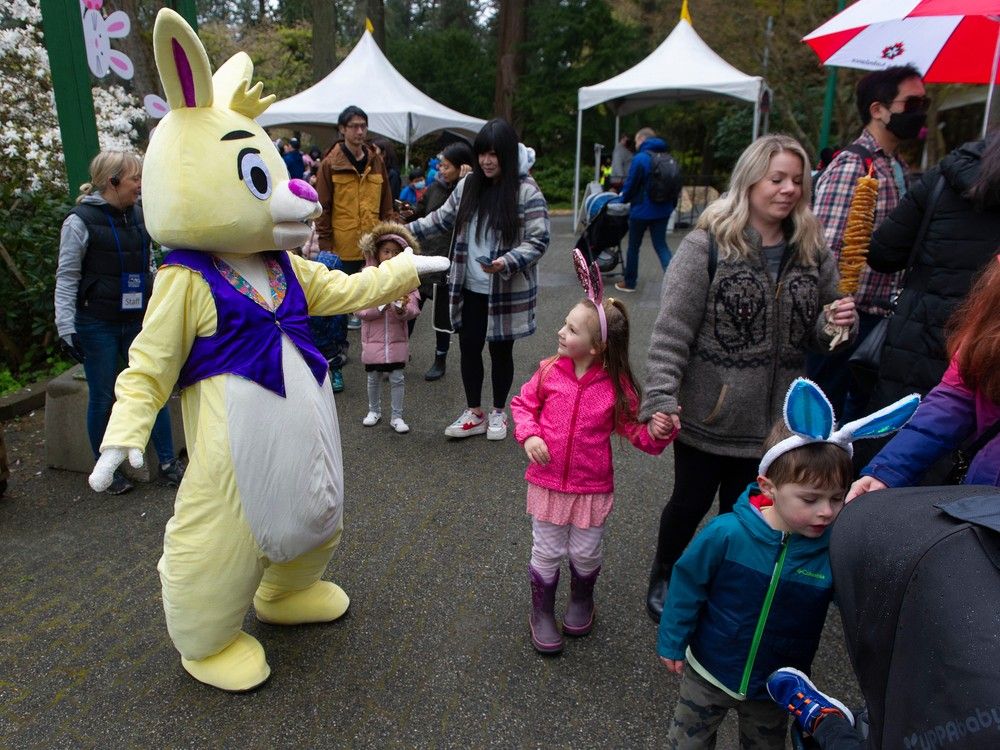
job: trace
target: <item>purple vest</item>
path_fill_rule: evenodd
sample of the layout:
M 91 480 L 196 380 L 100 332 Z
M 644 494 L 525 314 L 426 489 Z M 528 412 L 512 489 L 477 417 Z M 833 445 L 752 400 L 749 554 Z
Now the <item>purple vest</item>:
M 328 363 L 315 346 L 309 332 L 307 300 L 286 252 L 275 252 L 266 254 L 278 261 L 286 280 L 287 288 L 283 300 L 274 312 L 267 310 L 237 290 L 217 269 L 211 254 L 193 250 L 179 249 L 170 252 L 164 259 L 162 266 L 181 266 L 199 273 L 209 286 L 216 306 L 217 330 L 211 337 L 197 337 L 179 375 L 178 388 L 183 389 L 205 379 L 221 374 L 233 374 L 251 380 L 282 397 L 286 396 L 281 357 L 281 336 L 286 334 L 299 351 L 319 384 L 323 383 L 328 370 Z

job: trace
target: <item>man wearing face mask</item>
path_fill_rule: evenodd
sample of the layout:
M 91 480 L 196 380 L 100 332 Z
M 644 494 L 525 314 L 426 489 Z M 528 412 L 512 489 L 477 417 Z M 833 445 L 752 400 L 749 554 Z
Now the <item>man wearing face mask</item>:
M 814 212 L 823 225 L 825 237 L 835 257 L 839 260 L 850 205 L 857 179 L 872 167 L 878 186 L 874 223 L 876 228 L 897 205 L 907 188 L 907 167 L 897 155 L 901 142 L 917 137 L 925 124 L 929 102 L 922 79 L 916 68 L 909 65 L 891 67 L 868 74 L 856 86 L 856 105 L 864 127 L 860 136 L 836 155 L 815 185 Z M 847 361 L 863 339 L 890 310 L 890 299 L 900 283 L 901 272 L 889 274 L 878 273 L 867 267 L 861 273 L 859 289 L 855 296 L 859 317 L 860 330 L 852 345 L 842 347 L 830 356 L 811 354 L 807 363 L 808 374 L 829 397 L 836 413 L 848 421 L 863 415 L 871 394 L 851 377 Z

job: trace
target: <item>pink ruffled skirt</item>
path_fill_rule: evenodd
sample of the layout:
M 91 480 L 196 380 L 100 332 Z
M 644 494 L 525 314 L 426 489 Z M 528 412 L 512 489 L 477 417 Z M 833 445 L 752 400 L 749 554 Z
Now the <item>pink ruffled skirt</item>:
M 570 525 L 583 529 L 603 526 L 613 507 L 614 493 L 602 493 L 580 494 L 564 493 L 535 485 L 529 482 L 527 493 L 527 513 L 538 520 L 560 525 Z

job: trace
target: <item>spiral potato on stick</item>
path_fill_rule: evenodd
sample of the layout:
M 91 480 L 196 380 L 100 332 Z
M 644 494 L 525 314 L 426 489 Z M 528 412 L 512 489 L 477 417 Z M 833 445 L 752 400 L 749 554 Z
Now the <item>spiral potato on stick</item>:
M 873 174 L 873 165 L 866 174 L 858 178 L 849 209 L 839 261 L 840 282 L 838 287 L 841 294 L 852 295 L 857 291 L 861 274 L 866 264 L 866 260 L 873 229 L 878 187 L 878 180 Z

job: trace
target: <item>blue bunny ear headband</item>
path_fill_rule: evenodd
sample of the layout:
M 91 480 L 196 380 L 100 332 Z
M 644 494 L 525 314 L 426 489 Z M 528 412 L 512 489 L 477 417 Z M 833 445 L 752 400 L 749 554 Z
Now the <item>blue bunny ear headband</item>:
M 784 406 L 784 420 L 793 435 L 779 442 L 766 452 L 759 465 L 759 475 L 765 475 L 768 468 L 780 455 L 808 444 L 826 442 L 836 444 L 853 457 L 853 442 L 858 439 L 882 437 L 897 431 L 910 419 L 920 402 L 919 395 L 913 394 L 860 419 L 848 423 L 837 429 L 832 406 L 822 390 L 813 382 L 805 378 L 797 378 L 792 383 L 786 395 Z

